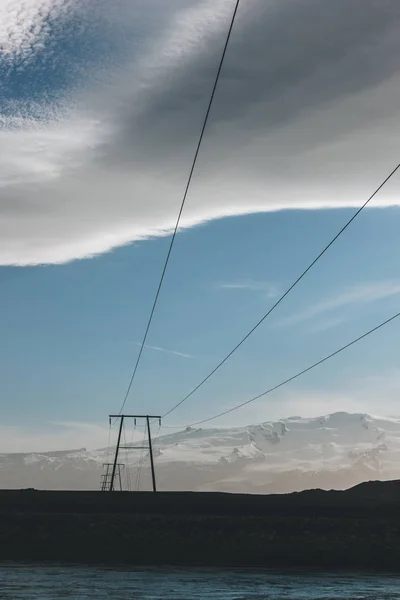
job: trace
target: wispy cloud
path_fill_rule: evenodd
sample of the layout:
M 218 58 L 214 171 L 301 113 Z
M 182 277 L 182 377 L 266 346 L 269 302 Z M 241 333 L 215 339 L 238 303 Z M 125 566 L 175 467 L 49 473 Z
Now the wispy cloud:
M 338 318 L 333 318 L 322 321 L 315 324 L 308 330 L 312 333 L 321 333 L 341 325 L 347 320 L 343 317 L 336 317 Z
M 197 358 L 195 356 L 188 353 L 185 353 L 174 350 L 168 349 L 162 347 L 150 345 L 145 345 L 145 348 L 156 351 L 174 355 L 177 356 L 188 359 L 193 359 Z M 134 345 L 138 346 L 142 345 L 138 342 L 134 342 Z
M 245 423 L 250 424 L 266 421 L 296 416 L 305 417 L 315 417 L 340 411 L 352 413 L 366 413 L 400 417 L 400 408 L 398 402 L 400 386 L 400 371 L 394 371 L 388 370 L 383 374 L 355 377 L 349 381 L 343 381 L 341 389 L 329 390 L 328 387 L 316 388 L 311 385 L 309 388 L 283 388 L 270 396 L 259 400 L 238 411 L 234 412 L 220 420 L 216 424 L 239 426 Z M 229 403 L 223 408 L 230 408 L 233 403 Z M 214 426 L 210 422 L 210 427 Z
M 395 296 L 400 294 L 400 282 L 387 281 L 389 282 L 381 282 L 359 285 L 345 291 L 335 297 L 327 299 L 310 306 L 306 309 L 295 314 L 280 320 L 277 323 L 278 326 L 290 326 L 301 322 L 306 321 L 324 314 L 356 304 L 365 304 Z
M 107 447 L 109 431 L 107 425 L 97 423 L 67 422 L 49 422 L 44 424 L 40 430 L 32 427 L 26 427 L 6 425 L 0 426 L 0 452 L 45 452 L 58 450 L 77 449 L 84 448 L 91 449 Z
M 317 390 L 311 389 L 308 391 L 294 389 L 289 391 L 285 391 L 275 396 L 269 400 L 259 401 L 247 407 L 243 410 L 226 417 L 226 422 L 232 425 L 239 426 L 244 423 L 251 424 L 272 420 L 278 420 L 289 417 L 298 416 L 307 418 L 314 417 L 339 411 L 354 412 L 365 412 L 371 405 L 362 400 L 358 395 L 348 390 L 344 390 L 340 392 L 328 392 L 325 390 Z
M 278 292 L 276 286 L 269 282 L 262 281 L 256 280 L 245 280 L 247 281 L 242 281 L 227 283 L 222 282 L 215 285 L 217 289 L 230 290 L 242 290 L 246 291 L 262 293 L 268 297 L 272 298 L 276 296 Z

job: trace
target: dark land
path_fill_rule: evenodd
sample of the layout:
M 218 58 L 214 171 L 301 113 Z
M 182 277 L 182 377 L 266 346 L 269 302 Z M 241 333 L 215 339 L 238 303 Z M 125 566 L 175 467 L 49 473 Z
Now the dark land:
M 283 495 L 251 495 L 215 493 L 163 492 L 155 494 L 148 492 L 89 492 L 18 490 L 0 490 L 0 560 L 46 560 L 76 562 L 129 563 L 133 565 L 276 566 L 364 569 L 400 571 L 400 481 L 364 483 L 345 491 L 313 490 Z

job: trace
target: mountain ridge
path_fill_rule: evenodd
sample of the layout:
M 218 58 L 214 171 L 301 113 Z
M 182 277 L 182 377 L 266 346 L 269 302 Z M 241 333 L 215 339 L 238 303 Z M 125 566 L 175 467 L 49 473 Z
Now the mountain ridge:
M 384 480 L 400 478 L 400 417 L 381 417 L 365 413 L 336 412 L 312 418 L 294 417 L 241 427 L 207 428 L 189 428 L 155 438 L 154 447 L 158 485 L 161 490 L 182 490 L 266 493 L 298 491 L 312 487 L 343 489 L 371 479 Z M 113 449 L 86 450 L 81 449 L 41 452 L 0 454 L 0 488 L 75 489 L 99 489 L 102 466 L 113 454 Z M 129 455 L 122 449 L 119 460 L 126 464 L 123 476 L 125 490 L 138 478 L 139 453 Z M 140 470 L 140 489 L 150 489 L 150 482 L 147 453 L 145 453 L 143 466 Z

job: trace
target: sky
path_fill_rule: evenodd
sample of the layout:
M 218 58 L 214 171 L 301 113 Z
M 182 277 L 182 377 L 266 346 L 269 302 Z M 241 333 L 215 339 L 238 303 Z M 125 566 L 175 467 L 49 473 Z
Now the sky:
M 0 404 L 2 413 L 0 451 L 106 445 L 108 413 L 118 411 L 125 394 L 162 269 L 234 5 L 233 0 L 86 0 L 0 0 Z M 201 152 L 141 364 L 125 409 L 131 412 L 163 412 L 188 393 L 251 328 L 400 161 L 399 91 L 400 7 L 395 0 L 284 0 L 242 0 L 240 5 Z M 395 176 L 284 302 L 219 372 L 164 423 L 168 426 L 183 425 L 218 412 L 259 393 L 328 354 L 399 310 L 400 280 L 398 265 L 400 176 Z M 278 392 L 216 422 L 220 425 L 239 425 L 294 415 L 313 416 L 339 410 L 396 415 L 400 378 L 396 352 L 400 324 L 394 323 Z

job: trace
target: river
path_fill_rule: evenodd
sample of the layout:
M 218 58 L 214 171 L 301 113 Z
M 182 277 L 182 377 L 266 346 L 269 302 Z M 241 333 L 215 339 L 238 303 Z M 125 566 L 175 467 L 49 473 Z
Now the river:
M 135 569 L 128 567 L 78 566 L 73 565 L 0 563 L 0 600 L 7 600 L 140 600 L 304 600 L 331 600 L 335 599 L 358 600 L 400 600 L 400 577 L 382 575 L 315 573 L 295 571 L 274 571 L 227 569 Z

